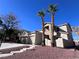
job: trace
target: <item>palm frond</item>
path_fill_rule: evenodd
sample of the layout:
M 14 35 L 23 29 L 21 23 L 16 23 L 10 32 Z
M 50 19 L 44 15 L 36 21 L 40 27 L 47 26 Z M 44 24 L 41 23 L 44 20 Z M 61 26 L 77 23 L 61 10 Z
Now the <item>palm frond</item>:
M 55 13 L 57 10 L 57 5 L 56 4 L 52 4 L 48 6 L 48 12 Z
M 45 16 L 45 12 L 43 11 L 39 11 L 38 14 L 38 16 L 44 17 Z

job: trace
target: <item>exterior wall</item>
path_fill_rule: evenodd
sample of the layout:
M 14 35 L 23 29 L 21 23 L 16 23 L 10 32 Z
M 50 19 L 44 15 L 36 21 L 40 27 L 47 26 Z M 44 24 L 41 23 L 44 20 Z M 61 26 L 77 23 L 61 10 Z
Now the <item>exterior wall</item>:
M 68 30 L 67 31 L 67 26 L 65 25 L 58 27 L 63 31 L 67 32 Z
M 51 28 L 51 24 L 49 23 L 50 24 L 46 24 L 45 27 L 49 26 L 49 30 L 47 29 L 45 29 L 45 35 L 49 35 L 50 40 L 51 38 L 51 31 L 52 33 Z
M 56 41 L 56 47 L 66 48 L 73 47 L 72 41 L 69 41 L 62 38 L 58 38 Z
M 48 40 L 52 38 L 51 33 L 52 35 L 51 31 L 52 33 L 51 28 L 51 24 L 46 24 L 45 27 L 48 27 L 46 26 L 50 27 L 47 29 L 45 28 L 45 35 L 48 35 L 49 37 L 49 39 L 45 38 L 45 42 L 46 46 L 51 46 L 51 40 Z
M 64 48 L 64 43 L 62 38 L 58 38 L 56 41 L 56 47 L 59 47 Z
M 63 38 L 64 47 L 70 47 L 74 46 L 72 35 L 72 33 L 71 28 L 69 24 L 65 24 L 67 25 L 64 25 L 60 27 L 59 28 L 64 31 L 68 33 L 61 33 L 61 38 Z
M 66 40 L 70 40 L 68 38 L 68 35 L 61 33 L 60 37 Z
M 42 33 L 38 31 L 34 32 L 36 33 L 33 33 L 30 35 L 31 39 L 33 45 L 41 45 L 42 41 Z
M 36 34 L 34 33 L 30 35 L 31 40 L 33 45 L 35 45 L 35 42 Z
M 36 31 L 36 35 L 35 42 L 36 45 L 41 45 L 42 41 L 42 33 L 38 31 Z
M 45 42 L 46 46 L 51 46 L 51 40 L 45 39 Z
M 69 34 L 68 30 L 69 31 L 68 27 L 67 29 L 67 25 L 63 25 L 65 26 L 61 26 L 59 27 L 62 32 L 61 31 L 61 37 L 66 40 L 71 40 L 67 38 L 71 37 L 67 34 Z M 67 32 L 68 33 L 62 33 L 63 32 Z

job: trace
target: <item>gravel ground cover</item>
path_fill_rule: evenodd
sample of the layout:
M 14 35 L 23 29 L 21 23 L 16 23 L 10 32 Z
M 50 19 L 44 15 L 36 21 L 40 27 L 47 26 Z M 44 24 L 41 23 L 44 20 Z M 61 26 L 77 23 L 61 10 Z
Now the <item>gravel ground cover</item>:
M 0 58 L 1 59 L 79 59 L 79 51 L 78 50 L 74 51 L 74 49 L 65 49 L 53 47 L 49 47 L 45 46 L 45 47 L 40 46 L 36 46 L 36 48 L 32 50 L 28 50 L 24 52 L 12 55 L 13 56 L 4 57 Z

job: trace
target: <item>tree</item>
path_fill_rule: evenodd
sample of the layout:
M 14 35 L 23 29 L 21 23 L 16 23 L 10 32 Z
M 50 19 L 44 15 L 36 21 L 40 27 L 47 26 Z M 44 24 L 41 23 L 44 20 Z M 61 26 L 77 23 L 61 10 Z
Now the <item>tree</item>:
M 0 24 L 1 26 L 3 22 L 2 21 L 0 16 Z
M 3 42 L 5 33 L 3 29 L 0 29 L 0 47 L 2 43 Z
M 57 10 L 57 6 L 55 4 L 51 4 L 50 6 L 49 4 L 48 11 L 51 15 L 51 23 L 52 27 L 50 28 L 52 28 L 51 39 L 51 44 L 54 48 L 55 44 L 54 33 L 54 17 Z
M 44 31 L 45 33 L 44 26 L 44 18 L 45 14 L 44 11 L 39 11 L 38 14 L 38 16 L 40 16 L 42 20 L 42 33 L 43 31 L 42 36 L 42 46 L 45 46 L 45 40 Z
M 4 32 L 1 26 L 2 26 L 3 23 L 0 16 L 0 46 L 1 46 L 4 34 Z
M 8 15 L 4 16 L 0 18 L 0 26 L 2 27 L 4 34 L 3 32 L 4 36 L 3 34 L 4 39 L 2 40 L 6 41 L 7 40 L 12 41 L 16 41 L 16 37 L 18 36 L 19 30 L 17 29 L 18 25 L 17 27 L 18 23 L 15 16 L 11 14 Z

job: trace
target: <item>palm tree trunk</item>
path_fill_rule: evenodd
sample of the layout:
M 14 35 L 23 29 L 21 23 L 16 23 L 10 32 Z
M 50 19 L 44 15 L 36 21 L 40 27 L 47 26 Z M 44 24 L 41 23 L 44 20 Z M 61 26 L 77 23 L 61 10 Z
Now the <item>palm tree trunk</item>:
M 44 17 L 40 17 L 42 18 L 42 33 L 43 31 L 42 36 L 42 46 L 45 46 L 45 40 L 44 31 L 45 33 L 44 26 Z
M 52 30 L 51 37 L 52 35 L 51 42 L 51 46 L 54 47 L 55 45 L 54 34 L 54 14 L 51 14 L 51 24 L 52 28 L 51 32 Z

